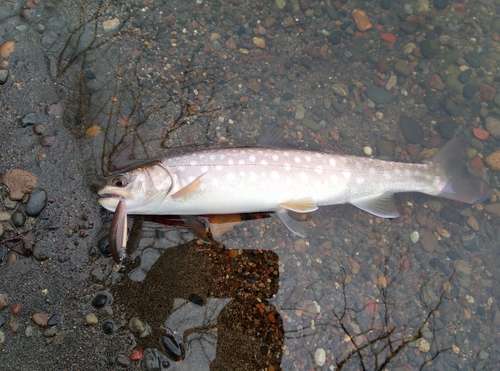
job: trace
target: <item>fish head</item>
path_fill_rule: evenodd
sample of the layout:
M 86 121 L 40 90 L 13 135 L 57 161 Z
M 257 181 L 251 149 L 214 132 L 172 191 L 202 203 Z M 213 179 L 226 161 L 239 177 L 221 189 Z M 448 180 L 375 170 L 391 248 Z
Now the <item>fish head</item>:
M 105 186 L 98 191 L 100 205 L 113 213 L 116 209 L 120 200 L 125 202 L 126 214 L 151 214 L 155 208 L 157 208 L 168 194 L 172 187 L 173 181 L 171 174 L 165 166 L 158 162 L 149 165 L 136 168 L 116 175 L 109 180 Z

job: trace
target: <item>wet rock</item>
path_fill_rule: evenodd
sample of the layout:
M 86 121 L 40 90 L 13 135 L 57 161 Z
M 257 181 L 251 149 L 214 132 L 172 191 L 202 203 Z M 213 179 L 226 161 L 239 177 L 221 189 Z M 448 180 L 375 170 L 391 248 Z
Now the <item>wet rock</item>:
M 463 87 L 462 92 L 463 96 L 467 99 L 472 99 L 474 96 L 477 90 L 477 86 L 469 84 L 467 84 Z
M 28 325 L 25 329 L 25 335 L 26 337 L 30 337 L 33 336 L 33 327 L 30 325 Z
M 484 206 L 484 210 L 489 213 L 493 214 L 499 217 L 500 217 L 500 203 L 495 203 L 493 204 L 489 204 Z M 500 164 L 500 160 L 499 158 L 499 162 Z M 500 158 L 500 155 L 499 156 Z
M 439 101 L 431 94 L 427 94 L 423 99 L 424 103 L 429 111 L 433 112 L 437 112 L 440 108 Z
M 4 227 L 2 223 L 0 223 L 0 237 L 2 237 L 5 231 Z
M 19 326 L 19 322 L 12 316 L 10 316 L 8 320 L 8 325 L 10 333 L 15 334 L 17 333 Z
M 0 331 L 0 344 L 3 344 L 5 341 L 5 336 L 4 332 Z
M 109 295 L 106 293 L 98 293 L 94 298 L 91 304 L 96 308 L 100 308 L 108 304 Z
M 47 135 L 43 135 L 39 140 L 40 145 L 43 147 L 52 147 L 55 143 L 55 136 L 52 134 L 45 134 Z
M 4 85 L 7 81 L 9 76 L 9 70 L 0 70 L 0 85 Z
M 47 327 L 48 319 L 48 318 L 47 314 L 39 312 L 34 312 L 31 318 L 32 318 L 33 322 L 34 322 L 40 327 Z
M 385 104 L 389 102 L 392 98 L 392 94 L 384 89 L 384 88 L 379 87 L 372 84 L 367 84 L 366 89 L 366 93 L 369 99 L 373 102 L 377 104 Z
M 204 304 L 204 300 L 201 296 L 194 293 L 192 293 L 191 295 L 190 293 L 188 300 L 192 303 L 199 306 L 203 306 Z
M 174 361 L 178 361 L 183 359 L 184 357 L 183 352 L 183 348 L 182 344 L 179 344 L 173 335 L 168 334 L 161 337 L 161 343 L 164 347 L 168 354 Z
M 130 365 L 130 361 L 125 355 L 121 354 L 120 354 L 116 356 L 115 360 L 117 365 L 118 365 L 122 367 L 127 367 Z
M 26 127 L 33 125 L 36 123 L 36 113 L 29 113 L 24 116 L 24 117 L 20 119 L 20 123 L 23 128 Z
M 436 9 L 441 9 L 441 10 L 446 8 L 449 4 L 449 0 L 434 0 L 433 4 Z
M 452 116 L 459 116 L 460 113 L 458 107 L 454 101 L 450 99 L 444 99 L 441 103 L 443 110 Z
M 332 89 L 335 94 L 341 97 L 345 97 L 348 95 L 349 91 L 347 86 L 343 84 L 338 83 L 334 83 L 332 86 Z
M 28 171 L 21 169 L 16 168 L 5 171 L 2 177 L 2 183 L 6 185 L 9 190 L 10 194 L 10 199 L 15 201 L 17 200 L 21 200 L 24 195 L 29 193 L 30 191 L 38 186 L 37 181 L 34 175 Z
M 16 227 L 22 227 L 25 223 L 27 219 L 26 215 L 23 212 L 19 211 L 15 211 L 11 216 L 11 220 L 12 224 Z
M 39 215 L 43 211 L 47 204 L 48 197 L 47 196 L 47 192 L 42 188 L 34 188 L 30 193 L 26 204 L 25 211 L 27 215 L 35 217 Z
M 423 142 L 425 138 L 425 134 L 423 129 L 421 125 L 414 119 L 406 115 L 402 115 L 399 120 L 399 125 L 403 136 L 408 143 L 414 144 L 418 144 Z
M 402 59 L 400 59 L 395 63 L 394 67 L 394 71 L 398 74 L 402 76 L 408 76 L 412 73 L 412 69 L 409 64 L 409 62 Z
M 25 8 L 21 10 L 20 13 L 21 18 L 27 21 L 31 20 L 35 14 L 35 12 L 33 9 Z
M 143 338 L 151 334 L 152 329 L 149 325 L 143 322 L 139 319 L 139 318 L 135 317 L 131 319 L 129 323 L 129 327 L 133 333 L 139 336 L 139 338 Z
M 90 313 L 84 316 L 85 320 L 85 321 L 88 326 L 90 326 L 94 325 L 98 323 L 98 320 L 94 313 Z
M 48 319 L 47 324 L 49 326 L 54 326 L 60 323 L 62 318 L 62 315 L 57 313 L 53 315 Z
M 461 236 L 461 241 L 463 246 L 469 251 L 475 251 L 478 249 L 479 245 L 479 240 L 478 236 L 473 232 L 475 231 L 466 231 L 468 232 L 464 232 Z
M 438 244 L 438 242 L 436 238 L 432 232 L 431 231 L 427 231 L 424 235 L 421 240 L 422 247 L 427 251 L 431 252 L 435 250 Z
M 5 41 L 0 47 L 0 56 L 4 58 L 8 58 L 10 55 L 10 54 L 14 52 L 15 48 L 15 42 L 12 40 L 7 40 L 9 41 Z
M 113 315 L 113 311 L 111 306 L 105 306 L 99 309 L 99 315 L 104 318 L 109 317 Z
M 468 69 L 463 71 L 458 75 L 458 78 L 459 82 L 463 84 L 467 83 L 471 76 L 473 71 L 472 69 Z
M 492 117 L 487 117 L 485 121 L 485 126 L 488 132 L 496 139 L 500 140 L 500 120 L 496 118 Z
M 144 352 L 144 366 L 147 371 L 157 371 L 162 370 L 162 365 L 166 368 L 170 366 L 169 362 L 165 358 L 157 349 L 146 348 Z
M 312 60 L 309 58 L 305 56 L 303 56 L 299 58 L 299 63 L 303 66 L 308 69 L 312 68 Z
M 471 271 L 469 266 L 468 263 L 463 260 L 457 260 L 455 263 L 455 268 L 456 276 L 458 280 L 460 285 L 465 288 L 469 287 L 469 286 L 471 282 L 471 276 L 470 278 Z
M 0 310 L 2 310 L 7 307 L 9 303 L 8 298 L 8 294 L 4 293 L 0 293 Z
M 452 139 L 455 135 L 455 131 L 457 127 L 455 123 L 450 120 L 447 120 L 443 122 L 439 122 L 436 126 L 437 129 L 440 134 L 443 138 L 448 140 Z
M 116 328 L 116 325 L 111 321 L 107 321 L 103 324 L 102 328 L 104 333 L 106 334 L 110 334 L 114 332 Z
M 0 316 L 0 328 L 6 323 L 6 319 L 5 316 L 1 315 Z
M 41 123 L 36 123 L 33 128 L 35 133 L 38 135 L 43 135 L 45 131 L 45 126 Z
M 391 9 L 392 4 L 392 0 L 381 0 L 380 5 L 383 8 L 381 9 L 387 10 Z
M 93 71 L 89 70 L 88 70 L 86 71 L 85 71 L 84 75 L 87 80 L 94 80 L 96 77 L 95 73 Z
M 479 85 L 479 90 L 484 101 L 492 101 L 495 97 L 496 93 L 496 89 L 487 84 L 483 83 Z
M 462 218 L 459 212 L 458 212 L 454 209 L 450 207 L 444 207 L 441 211 L 440 213 L 440 217 L 449 222 L 454 223 L 459 223 L 462 219 Z
M 114 19 L 107 20 L 103 22 L 103 30 L 107 32 L 115 30 L 119 27 L 120 23 L 119 19 L 117 18 L 112 18 Z
M 438 40 L 424 40 L 420 45 L 420 49 L 422 54 L 425 58 L 430 59 L 438 55 L 438 54 L 440 50 L 440 46 Z
M 500 170 L 500 150 L 497 150 L 486 157 L 486 163 L 491 170 L 495 170 L 496 171 Z
M 326 361 L 326 354 L 324 349 L 322 348 L 317 348 L 314 355 L 315 364 L 320 367 L 324 365 Z
M 54 337 L 57 333 L 57 329 L 54 327 L 50 327 L 52 328 L 49 328 L 44 331 L 43 332 L 43 336 L 47 338 L 49 338 Z
M 285 101 L 291 100 L 291 99 L 295 98 L 295 95 L 293 93 L 289 92 L 285 92 L 282 97 Z
M 475 53 L 469 53 L 464 56 L 464 58 L 468 64 L 472 67 L 476 69 L 481 67 L 481 59 L 479 55 Z
M 48 241 L 47 241 L 42 240 L 37 242 L 33 248 L 33 257 L 37 260 L 41 261 L 45 261 L 46 260 L 52 256 L 52 244 Z
M 372 25 L 365 11 L 364 11 L 360 9 L 354 9 L 351 13 L 351 15 L 355 23 L 358 30 L 359 31 L 363 32 L 371 28 L 373 26 Z
M 333 31 L 328 37 L 328 40 L 334 45 L 339 45 L 342 41 L 342 35 L 338 32 Z
M 103 256 L 108 257 L 111 255 L 109 244 L 109 239 L 107 235 L 99 239 L 99 240 L 97 245 L 98 249 Z

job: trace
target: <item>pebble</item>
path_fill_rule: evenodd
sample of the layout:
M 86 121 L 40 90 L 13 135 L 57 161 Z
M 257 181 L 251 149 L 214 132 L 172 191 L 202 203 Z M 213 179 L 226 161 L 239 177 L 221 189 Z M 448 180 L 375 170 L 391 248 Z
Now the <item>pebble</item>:
M 93 299 L 91 304 L 96 308 L 100 308 L 110 304 L 112 303 L 112 298 L 109 294 L 105 293 L 98 293 Z
M 129 358 L 130 358 L 131 361 L 138 361 L 142 360 L 143 356 L 143 353 L 141 349 L 137 349 L 133 350 Z
M 435 250 L 438 244 L 438 242 L 436 238 L 432 232 L 430 231 L 426 231 L 421 240 L 422 247 L 426 250 L 426 251 L 431 252 Z
M 414 243 L 418 242 L 419 238 L 419 233 L 416 231 L 414 231 L 410 233 L 410 239 L 412 243 Z
M 474 96 L 477 90 L 477 86 L 469 84 L 465 84 L 462 90 L 462 92 L 463 96 L 467 99 L 472 99 Z
M 378 140 L 376 146 L 378 155 L 384 157 L 392 157 L 394 150 L 391 142 L 386 140 L 380 139 L 382 140 Z
M 14 304 L 11 308 L 11 313 L 14 315 L 18 315 L 20 311 L 21 308 L 19 303 Z
M 258 37 L 254 37 L 252 40 L 254 45 L 259 48 L 265 48 L 266 46 L 265 40 L 262 38 Z
M 116 356 L 115 360 L 118 365 L 122 367 L 127 367 L 130 365 L 130 361 L 125 355 L 121 354 L 120 354 Z M 160 370 L 160 368 L 157 369 Z
M 20 123 L 23 128 L 33 125 L 36 123 L 36 113 L 29 113 L 20 119 Z
M 402 76 L 409 76 L 412 72 L 412 70 L 410 66 L 408 61 L 401 59 L 400 59 L 395 63 L 394 67 L 394 71 L 398 74 Z
M 0 316 L 0 328 L 6 323 L 6 319 L 5 316 L 1 315 Z
M 347 86 L 343 84 L 338 83 L 334 83 L 332 86 L 332 89 L 335 94 L 341 97 L 345 97 L 348 95 L 349 91 Z
M 48 197 L 47 196 L 47 192 L 42 188 L 37 187 L 33 189 L 30 193 L 26 204 L 25 211 L 27 215 L 35 217 L 39 215 L 43 211 L 47 204 Z
M 426 340 L 423 338 L 421 338 L 419 343 L 418 348 L 422 353 L 425 353 L 429 351 L 430 349 L 430 343 Z
M 5 333 L 1 331 L 0 332 L 0 344 L 3 344 L 5 341 Z
M 326 361 L 326 353 L 324 349 L 322 348 L 317 348 L 314 355 L 315 364 L 320 367 L 324 365 Z
M 44 240 L 40 240 L 33 246 L 32 253 L 34 258 L 39 261 L 44 261 L 50 258 L 52 254 L 52 246 L 50 242 Z
M 130 321 L 129 323 L 129 327 L 133 333 L 138 334 L 139 338 L 143 338 L 151 334 L 152 329 L 149 325 L 143 322 L 138 318 L 137 317 L 133 317 Z
M 456 276 L 458 280 L 460 285 L 465 288 L 469 287 L 471 280 L 470 273 L 471 275 L 471 270 L 468 264 L 468 263 L 463 260 L 457 260 L 454 265 L 456 273 Z
M 116 328 L 115 324 L 111 321 L 107 321 L 103 324 L 102 328 L 104 333 L 106 334 L 110 334 L 114 332 Z
M 479 245 L 479 239 L 475 232 L 473 231 L 467 231 L 463 233 L 462 232 L 461 239 L 462 245 L 469 251 L 475 251 L 478 249 Z
M 500 203 L 496 203 L 492 204 L 489 204 L 484 206 L 484 210 L 489 213 L 497 216 L 500 217 Z
M 385 89 L 388 91 L 392 89 L 392 88 L 396 86 L 397 82 L 397 77 L 395 75 L 391 75 L 388 80 L 385 86 Z
M 103 27 L 104 31 L 109 32 L 107 31 L 112 31 L 118 28 L 120 22 L 118 18 L 112 18 L 114 19 L 107 20 L 103 22 Z
M 7 81 L 9 76 L 9 70 L 0 70 L 0 85 L 4 85 Z
M 87 80 L 94 80 L 96 77 L 95 73 L 93 71 L 89 70 L 88 70 L 86 71 L 85 71 L 84 75 Z
M 500 170 L 500 150 L 497 150 L 486 157 L 485 161 L 489 168 L 496 171 Z
M 19 211 L 15 211 L 11 216 L 11 220 L 12 224 L 16 227 L 22 227 L 25 223 L 27 219 L 26 215 L 23 212 Z
M 496 93 L 496 89 L 487 84 L 483 83 L 479 85 L 479 90 L 484 101 L 492 101 L 495 97 Z
M 31 318 L 32 318 L 33 322 L 36 324 L 40 327 L 47 327 L 48 319 L 48 318 L 47 314 L 39 312 L 34 312 Z
M 468 68 L 469 69 L 467 69 L 463 71 L 458 75 L 458 79 L 460 83 L 464 84 L 467 83 L 470 78 L 472 74 L 473 70 Z
M 53 315 L 48 319 L 47 324 L 49 326 L 54 326 L 60 323 L 62 318 L 62 315 L 57 313 Z
M 12 40 L 7 40 L 9 41 L 5 41 L 0 47 L 0 56 L 4 58 L 8 58 L 11 53 L 14 52 L 15 48 L 15 42 Z
M 43 147 L 51 147 L 54 145 L 55 141 L 55 136 L 52 134 L 44 134 L 39 140 L 40 145 Z
M 94 325 L 98 323 L 98 320 L 94 313 L 88 313 L 90 314 L 86 314 L 84 318 L 85 318 L 86 324 L 90 326 Z
M 437 90 L 441 90 L 445 89 L 445 85 L 438 74 L 433 74 L 429 83 L 429 86 L 433 89 Z
M 28 325 L 25 329 L 25 335 L 26 337 L 30 337 L 33 336 L 33 327 L 30 325 Z
M 373 154 L 373 150 L 369 147 L 367 146 L 363 148 L 363 153 L 364 151 L 365 155 L 370 156 Z
M 109 240 L 108 235 L 106 235 L 98 240 L 98 244 L 97 245 L 98 249 L 103 256 L 108 257 L 111 255 L 109 244 Z
M 447 120 L 443 122 L 439 122 L 436 126 L 436 128 L 440 134 L 443 138 L 448 140 L 452 139 L 455 135 L 455 133 L 457 126 L 452 120 Z
M 0 237 L 2 237 L 5 231 L 5 229 L 2 223 L 0 223 Z
M 496 118 L 492 117 L 487 117 L 485 120 L 485 125 L 486 129 L 495 139 L 500 140 L 500 120 Z
M 425 134 L 423 129 L 419 122 L 411 117 L 402 114 L 399 120 L 399 125 L 403 136 L 408 143 L 414 144 L 418 144 L 423 142 L 425 138 Z
M 183 359 L 183 349 L 182 345 L 180 345 L 174 337 L 173 335 L 168 334 L 161 337 L 161 342 L 165 348 L 165 349 L 174 361 L 178 361 L 182 359 Z
M 364 11 L 360 9 L 354 9 L 351 13 L 351 15 L 355 23 L 358 30 L 359 31 L 363 32 L 371 28 L 373 26 L 372 25 L 365 11 Z
M 192 303 L 199 306 L 203 306 L 204 304 L 204 300 L 200 295 L 193 293 L 189 295 L 188 300 Z
M 43 135 L 45 132 L 45 126 L 41 123 L 36 123 L 33 128 L 35 133 L 38 135 Z
M 10 199 L 15 201 L 23 199 L 24 194 L 30 193 L 30 191 L 38 186 L 36 178 L 33 174 L 27 171 L 22 169 L 14 168 L 15 169 L 10 169 L 4 172 L 1 182 L 6 185 L 9 190 L 10 194 Z
M 57 333 L 57 329 L 54 327 L 50 327 L 52 328 L 49 328 L 44 331 L 43 332 L 43 336 L 47 338 L 49 338 L 54 337 Z
M 438 55 L 440 48 L 439 41 L 436 39 L 432 39 L 430 40 L 424 40 L 420 45 L 420 49 L 422 54 L 425 58 L 430 59 Z
M 377 104 L 385 104 L 387 103 L 393 98 L 391 94 L 383 88 L 376 86 L 372 84 L 367 84 L 366 89 L 366 93 L 369 99 L 373 102 Z

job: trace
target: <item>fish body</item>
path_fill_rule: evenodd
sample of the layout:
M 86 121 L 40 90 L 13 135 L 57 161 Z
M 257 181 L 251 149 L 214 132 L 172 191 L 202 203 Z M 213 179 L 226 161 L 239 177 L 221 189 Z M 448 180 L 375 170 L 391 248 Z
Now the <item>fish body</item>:
M 362 157 L 337 155 L 332 153 L 270 148 L 231 148 L 208 150 L 165 158 L 149 166 L 141 167 L 116 176 L 99 191 L 101 205 L 109 210 L 114 211 L 120 198 L 125 201 L 127 214 L 192 215 L 245 213 L 268 211 L 276 212 L 287 226 L 295 233 L 301 235 L 293 221 L 287 214 L 287 210 L 304 213 L 316 210 L 319 206 L 350 203 L 375 215 L 388 218 L 397 217 L 399 213 L 393 199 L 394 193 L 409 192 L 420 192 L 470 203 L 475 203 L 489 196 L 491 191 L 486 182 L 469 174 L 460 154 L 465 148 L 461 140 L 456 138 L 445 145 L 433 158 L 418 164 L 394 162 Z

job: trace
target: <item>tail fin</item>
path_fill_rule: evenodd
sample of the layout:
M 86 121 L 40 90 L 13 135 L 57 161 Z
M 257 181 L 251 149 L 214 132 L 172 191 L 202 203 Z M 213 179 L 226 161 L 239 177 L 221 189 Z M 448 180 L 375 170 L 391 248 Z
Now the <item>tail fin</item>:
M 466 166 L 466 159 L 467 157 L 465 144 L 462 138 L 457 137 L 446 143 L 428 162 L 434 164 L 443 169 L 447 180 L 446 184 L 437 196 L 472 204 L 479 203 L 485 200 L 491 196 L 492 192 L 491 188 L 485 180 L 476 177 L 469 173 Z

